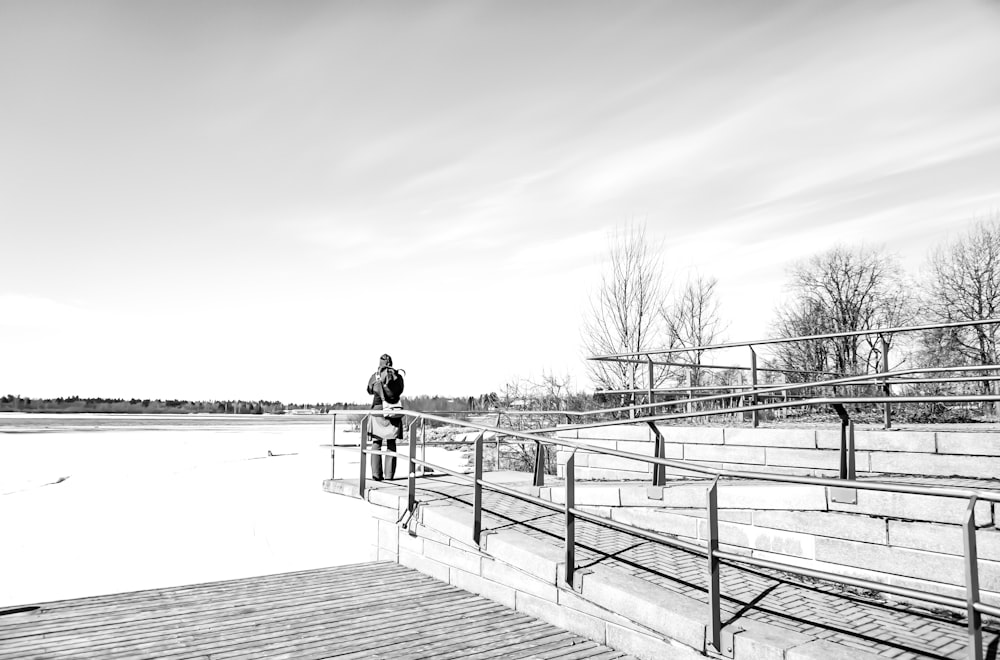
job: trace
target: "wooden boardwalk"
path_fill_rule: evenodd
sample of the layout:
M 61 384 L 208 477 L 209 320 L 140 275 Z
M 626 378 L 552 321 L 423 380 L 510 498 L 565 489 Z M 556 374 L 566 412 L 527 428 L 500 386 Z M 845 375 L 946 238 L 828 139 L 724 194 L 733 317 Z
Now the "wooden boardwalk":
M 106 659 L 165 658 L 173 660 L 292 658 L 306 660 L 368 658 L 447 659 L 526 658 L 572 660 L 610 660 L 628 656 L 393 563 L 378 562 L 180 587 L 45 603 L 35 608 L 8 608 L 0 611 L 0 660 L 55 658 L 97 658 Z

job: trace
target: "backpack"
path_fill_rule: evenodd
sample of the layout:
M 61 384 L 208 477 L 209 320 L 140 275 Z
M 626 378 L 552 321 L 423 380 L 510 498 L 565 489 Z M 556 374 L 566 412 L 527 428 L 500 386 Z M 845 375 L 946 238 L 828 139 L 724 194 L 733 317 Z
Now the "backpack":
M 383 411 L 402 411 L 402 406 L 399 401 L 404 385 L 403 378 L 400 371 L 392 367 L 384 367 L 379 370 L 378 377 L 376 381 L 376 387 L 382 400 L 382 405 Z M 397 419 L 403 416 L 401 412 L 386 415 L 385 417 L 391 419 Z

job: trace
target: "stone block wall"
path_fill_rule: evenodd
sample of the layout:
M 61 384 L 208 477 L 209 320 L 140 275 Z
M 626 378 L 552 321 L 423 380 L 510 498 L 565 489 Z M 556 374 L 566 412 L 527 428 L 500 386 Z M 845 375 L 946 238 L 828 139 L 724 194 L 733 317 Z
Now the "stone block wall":
M 665 458 L 716 468 L 809 476 L 838 476 L 840 463 L 840 428 L 809 429 L 697 427 L 659 425 L 665 441 Z M 855 462 L 857 475 L 891 474 L 962 477 L 984 479 L 1000 478 L 1000 433 L 901 430 L 895 431 L 855 429 Z M 587 429 L 558 431 L 555 437 L 652 457 L 654 446 L 653 433 L 646 424 L 625 424 Z M 577 478 L 584 480 L 650 480 L 653 472 L 649 463 L 578 450 L 575 461 Z M 570 450 L 558 450 L 557 455 L 557 475 L 563 477 Z M 668 477 L 684 473 L 668 470 Z

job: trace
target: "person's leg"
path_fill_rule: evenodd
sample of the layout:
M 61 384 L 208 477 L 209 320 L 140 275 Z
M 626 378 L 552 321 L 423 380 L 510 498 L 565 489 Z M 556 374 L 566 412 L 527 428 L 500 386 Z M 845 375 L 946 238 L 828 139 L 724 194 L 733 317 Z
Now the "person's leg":
M 384 456 L 384 477 L 390 480 L 394 478 L 396 463 L 396 456 Z M 395 452 L 396 450 L 396 437 L 386 439 L 387 450 Z
M 371 456 L 371 465 L 373 478 L 377 481 L 383 480 L 382 459 L 381 455 L 373 453 Z M 376 451 L 380 451 L 382 447 L 382 438 L 372 437 L 372 449 Z

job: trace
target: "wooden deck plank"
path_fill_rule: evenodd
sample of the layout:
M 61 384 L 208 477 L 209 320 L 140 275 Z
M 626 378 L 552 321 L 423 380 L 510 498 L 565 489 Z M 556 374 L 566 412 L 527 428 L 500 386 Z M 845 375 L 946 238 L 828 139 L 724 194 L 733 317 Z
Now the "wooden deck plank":
M 527 657 L 573 660 L 591 657 L 619 657 L 609 649 L 392 563 L 380 562 L 244 579 L 38 604 L 37 611 L 0 616 L 0 660 L 60 660 L 64 658 L 115 660 L 150 658 L 192 660 L 209 656 L 223 660 L 258 660 L 284 657 L 311 660 L 362 658 L 376 656 L 387 659 L 424 658 L 504 657 L 504 650 Z
M 194 628 L 212 626 L 228 619 L 239 619 L 247 623 L 254 623 L 281 616 L 285 617 L 296 616 L 300 610 L 317 614 L 324 611 L 348 608 L 361 603 L 377 602 L 380 596 L 369 588 L 361 592 L 349 592 L 339 591 L 335 588 L 327 588 L 320 591 L 310 592 L 308 597 L 303 598 L 300 594 L 285 594 L 283 598 L 273 600 L 261 599 L 253 602 L 235 601 L 234 607 L 217 607 L 213 609 L 191 606 L 183 612 L 186 616 L 179 619 L 175 616 L 176 610 L 154 616 L 147 616 L 126 620 L 118 616 L 89 618 L 85 625 L 74 620 L 62 620 L 62 628 L 53 628 L 51 624 L 32 631 L 36 637 L 43 635 L 48 642 L 53 644 L 62 637 L 70 638 L 87 636 L 87 630 L 100 630 L 105 634 L 113 637 L 125 632 L 131 635 L 139 635 L 148 631 L 156 632 L 165 628 L 177 630 L 181 623 L 187 628 Z M 433 586 L 416 582 L 404 582 L 418 594 L 433 593 Z M 18 636 L 11 635 L 9 645 L 14 646 Z M 32 635 L 24 635 L 28 642 Z

